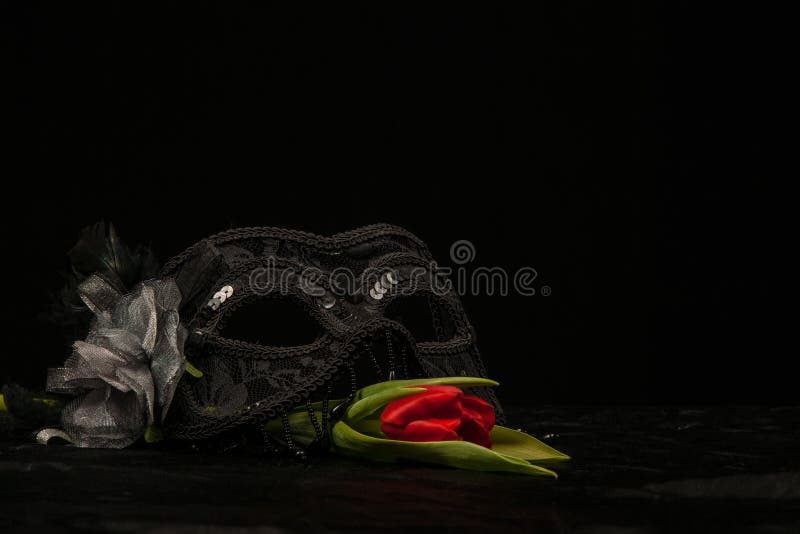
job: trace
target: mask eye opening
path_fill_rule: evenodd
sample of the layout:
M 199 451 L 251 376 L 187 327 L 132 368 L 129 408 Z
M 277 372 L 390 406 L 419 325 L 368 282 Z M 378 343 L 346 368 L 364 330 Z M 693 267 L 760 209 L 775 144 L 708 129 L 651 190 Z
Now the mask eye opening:
M 325 332 L 321 325 L 298 298 L 288 295 L 268 295 L 243 303 L 228 316 L 220 326 L 219 335 L 226 338 L 272 347 L 295 347 L 311 344 L 318 340 Z

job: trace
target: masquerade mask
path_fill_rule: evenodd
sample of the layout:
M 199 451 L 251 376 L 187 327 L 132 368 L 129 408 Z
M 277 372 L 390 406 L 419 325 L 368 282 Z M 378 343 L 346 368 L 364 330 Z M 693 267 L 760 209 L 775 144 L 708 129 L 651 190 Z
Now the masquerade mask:
M 207 437 L 243 424 L 274 418 L 279 412 L 310 401 L 345 397 L 358 388 L 383 380 L 446 376 L 482 376 L 486 374 L 476 346 L 474 333 L 457 295 L 434 270 L 436 266 L 426 246 L 412 234 L 390 225 L 375 225 L 330 237 L 274 228 L 246 228 L 220 233 L 196 244 L 166 264 L 161 278 L 174 277 L 183 297 L 180 315 L 189 332 L 185 350 L 187 358 L 204 373 L 202 377 L 185 376 L 179 386 L 175 403 L 168 417 L 167 428 L 172 437 L 193 439 Z M 272 345 L 255 342 L 260 339 L 277 339 L 269 333 L 292 333 L 296 344 Z M 476 392 L 499 408 L 490 389 Z M 237 339 L 237 332 L 249 339 Z
M 458 296 L 439 271 L 426 245 L 408 231 L 389 225 L 375 225 L 328 237 L 277 228 L 246 228 L 229 230 L 200 241 L 166 263 L 158 277 L 125 294 L 117 281 L 101 275 L 88 278 L 79 288 L 83 299 L 96 316 L 89 336 L 63 368 L 52 370 L 47 387 L 52 391 L 82 394 L 65 408 L 63 426 L 73 441 L 89 446 L 124 446 L 134 441 L 141 426 L 158 423 L 169 438 L 192 440 L 209 438 L 252 424 L 261 424 L 303 404 L 346 398 L 365 385 L 388 380 L 448 376 L 486 377 L 472 329 Z M 98 370 L 99 354 L 112 353 L 123 362 L 112 370 Z M 490 389 L 479 387 L 471 392 L 491 403 L 501 420 L 500 406 Z M 141 362 L 149 360 L 153 378 L 139 376 L 147 369 Z M 185 360 L 200 372 L 182 373 Z

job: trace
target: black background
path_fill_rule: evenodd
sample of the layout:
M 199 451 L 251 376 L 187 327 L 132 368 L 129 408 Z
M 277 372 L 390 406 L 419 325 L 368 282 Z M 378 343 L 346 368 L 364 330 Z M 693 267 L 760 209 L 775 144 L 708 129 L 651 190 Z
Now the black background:
M 67 266 L 66 253 L 83 227 L 102 218 L 113 221 L 126 242 L 151 243 L 163 261 L 201 238 L 229 227 L 251 225 L 284 226 L 327 235 L 377 221 L 403 225 L 426 241 L 444 265 L 452 242 L 467 238 L 478 252 L 470 267 L 535 268 L 551 296 L 464 296 L 490 375 L 503 383 L 501 398 L 517 402 L 765 402 L 798 400 L 794 377 L 781 369 L 787 356 L 777 341 L 786 324 L 778 310 L 777 251 L 787 245 L 778 234 L 784 223 L 764 167 L 771 68 L 762 55 L 768 17 L 731 8 L 713 12 L 580 2 L 560 2 L 547 7 L 361 5 L 227 7 L 144 11 L 105 6 L 90 9 L 3 7 L 2 25 L 13 55 L 4 77 L 13 91 L 11 152 L 23 164 L 6 166 L 4 226 L 7 291 L 4 299 L 5 329 L 0 380 L 42 386 L 46 367 L 61 363 L 66 350 L 57 327 L 37 320 Z

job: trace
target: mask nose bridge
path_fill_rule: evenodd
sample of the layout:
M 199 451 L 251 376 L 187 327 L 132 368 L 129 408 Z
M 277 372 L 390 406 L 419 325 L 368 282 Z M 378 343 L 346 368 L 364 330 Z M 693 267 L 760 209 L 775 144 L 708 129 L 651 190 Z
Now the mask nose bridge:
M 380 316 L 369 320 L 364 323 L 353 333 L 353 337 L 363 337 L 371 335 L 376 335 L 381 332 L 386 332 L 400 337 L 401 341 L 405 342 L 417 352 L 417 343 L 414 337 L 402 323 L 382 316 Z

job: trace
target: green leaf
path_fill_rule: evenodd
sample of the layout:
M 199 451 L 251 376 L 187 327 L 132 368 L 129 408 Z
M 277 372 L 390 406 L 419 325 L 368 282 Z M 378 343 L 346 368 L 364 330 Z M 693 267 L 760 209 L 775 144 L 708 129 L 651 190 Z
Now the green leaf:
M 357 401 L 385 390 L 394 388 L 421 385 L 450 385 L 460 387 L 480 387 L 484 386 L 488 387 L 500 385 L 497 381 L 475 377 L 440 377 L 438 378 L 398 380 L 381 382 L 367 386 L 361 389 L 356 393 L 355 400 Z
M 498 453 L 538 462 L 557 461 L 561 461 L 570 460 L 569 456 L 560 452 L 530 435 L 519 431 L 496 425 L 491 429 L 492 450 Z
M 145 442 L 150 443 L 158 442 L 163 440 L 163 435 L 162 430 L 155 426 L 151 425 L 146 427 L 144 435 Z
M 185 362 L 185 371 L 189 373 L 192 377 L 199 378 L 203 377 L 203 372 L 198 369 L 192 364 L 187 360 Z
M 335 450 L 343 454 L 356 457 L 391 462 L 401 460 L 407 460 L 438 464 L 471 470 L 512 472 L 540 476 L 557 477 L 556 473 L 546 468 L 534 465 L 523 459 L 500 453 L 466 441 L 412 442 L 383 439 L 369 436 L 356 431 L 344 421 L 339 421 L 332 427 L 332 438 Z
M 298 445 L 305 447 L 309 446 L 317 437 L 313 424 L 311 421 L 306 407 L 302 406 L 295 409 L 287 414 L 291 431 L 291 435 L 294 442 Z M 279 416 L 268 421 L 265 426 L 265 430 L 274 438 L 280 442 L 283 442 L 283 422 Z M 322 424 L 322 402 L 312 404 L 312 408 L 320 425 Z
M 381 428 L 382 422 L 378 416 L 373 415 L 359 421 L 351 426 L 356 431 L 366 435 L 378 438 L 385 439 L 386 437 Z

